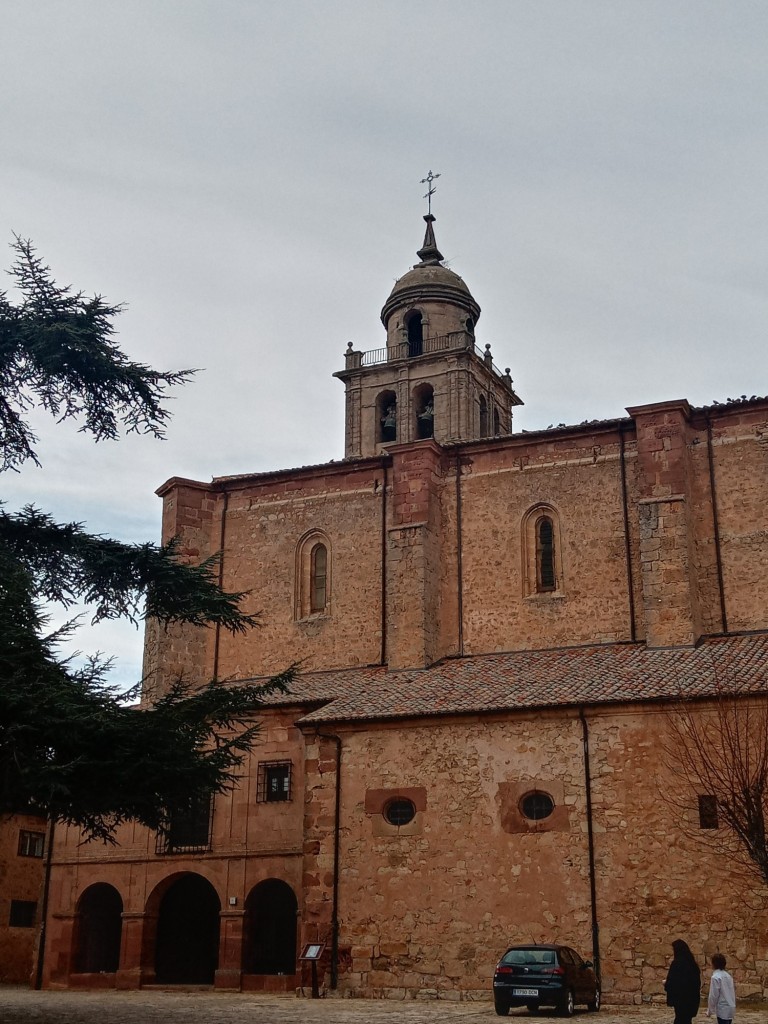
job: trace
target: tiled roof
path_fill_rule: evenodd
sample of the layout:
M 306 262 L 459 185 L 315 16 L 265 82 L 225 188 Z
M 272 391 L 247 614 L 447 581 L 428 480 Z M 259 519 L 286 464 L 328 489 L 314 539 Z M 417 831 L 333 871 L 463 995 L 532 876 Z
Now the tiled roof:
M 389 672 L 383 668 L 364 668 L 341 671 L 303 674 L 291 686 L 291 695 L 271 699 L 269 704 L 321 704 L 300 720 L 307 724 L 421 717 L 704 697 L 714 695 L 721 689 L 730 692 L 768 694 L 768 633 L 707 640 L 695 648 L 649 649 L 643 644 L 620 644 L 510 653 L 448 659 L 427 669 Z

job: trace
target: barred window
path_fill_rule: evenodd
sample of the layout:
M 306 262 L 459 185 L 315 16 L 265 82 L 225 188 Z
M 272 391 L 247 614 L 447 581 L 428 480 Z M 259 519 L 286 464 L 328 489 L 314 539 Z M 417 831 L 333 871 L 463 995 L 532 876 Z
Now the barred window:
M 386 820 L 389 824 L 400 827 L 409 824 L 414 818 L 416 814 L 416 808 L 414 802 L 407 798 L 397 797 L 388 802 L 385 806 L 383 814 Z
M 524 795 L 520 802 L 520 811 L 525 818 L 532 821 L 538 821 L 548 818 L 553 812 L 555 808 L 555 804 L 553 798 L 547 793 L 542 791 L 534 790 Z
M 257 801 L 262 802 L 278 802 L 291 800 L 291 787 L 292 765 L 291 761 L 277 761 L 275 762 L 261 762 L 259 765 L 257 791 Z
M 163 854 L 204 851 L 210 849 L 213 808 L 213 794 L 207 793 L 194 796 L 180 806 L 170 811 L 167 829 L 158 833 L 156 851 Z
M 699 823 L 700 828 L 705 829 L 715 829 L 719 828 L 718 815 L 717 798 L 713 795 L 698 795 Z
M 35 924 L 36 911 L 37 905 L 36 901 L 15 900 L 11 900 L 10 904 L 9 927 L 32 928 Z
M 45 833 L 21 830 L 19 836 L 18 855 L 23 857 L 40 858 L 44 857 L 45 839 Z

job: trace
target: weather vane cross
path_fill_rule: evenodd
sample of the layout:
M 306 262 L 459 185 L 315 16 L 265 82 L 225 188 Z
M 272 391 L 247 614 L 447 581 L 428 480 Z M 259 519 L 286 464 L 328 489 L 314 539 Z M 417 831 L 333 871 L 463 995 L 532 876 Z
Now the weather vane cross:
M 421 179 L 421 184 L 428 183 L 428 191 L 423 198 L 428 198 L 428 214 L 431 215 L 431 199 L 436 190 L 436 186 L 433 186 L 433 181 L 440 177 L 440 173 L 435 174 L 430 170 L 427 176 L 423 179 Z

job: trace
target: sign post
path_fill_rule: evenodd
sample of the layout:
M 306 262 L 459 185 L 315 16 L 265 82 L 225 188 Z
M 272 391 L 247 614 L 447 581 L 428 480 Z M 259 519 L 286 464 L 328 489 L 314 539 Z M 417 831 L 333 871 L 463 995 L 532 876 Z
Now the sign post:
M 321 943 L 308 943 L 304 948 L 300 958 L 303 961 L 309 961 L 311 964 L 311 974 L 312 982 L 311 997 L 314 999 L 319 998 L 319 990 L 317 965 L 324 952 L 325 944 Z

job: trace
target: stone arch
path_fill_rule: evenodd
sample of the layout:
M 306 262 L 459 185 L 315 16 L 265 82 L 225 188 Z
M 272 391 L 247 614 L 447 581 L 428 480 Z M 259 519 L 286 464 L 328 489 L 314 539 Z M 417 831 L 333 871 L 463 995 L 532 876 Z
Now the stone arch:
M 300 620 L 315 616 L 330 615 L 332 595 L 332 550 L 330 540 L 324 532 L 315 528 L 303 535 L 297 544 L 295 574 L 295 619 Z
M 413 413 L 415 421 L 414 436 L 418 439 L 424 439 L 434 437 L 435 424 L 434 391 L 431 383 L 423 383 L 414 388 L 412 398 Z
M 217 891 L 209 880 L 197 873 L 183 872 L 167 878 L 155 889 L 147 904 L 154 926 L 154 935 L 150 936 L 154 950 L 154 970 L 156 981 L 161 984 L 213 984 L 218 961 L 221 902 Z
M 108 974 L 117 972 L 119 966 L 122 928 L 123 901 L 117 889 L 109 883 L 93 883 L 84 890 L 77 901 L 74 940 L 74 973 Z
M 296 973 L 298 904 L 296 896 L 290 885 L 280 879 L 270 878 L 259 883 L 250 891 L 245 903 L 244 973 L 262 975 L 292 975 Z

